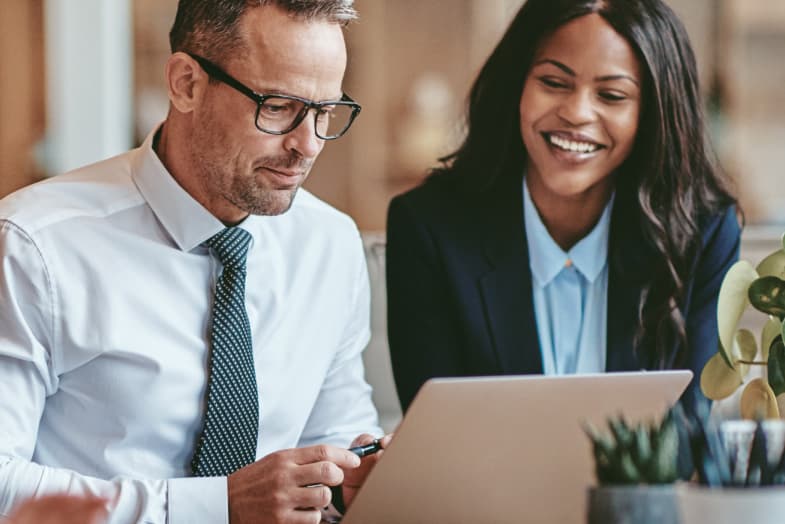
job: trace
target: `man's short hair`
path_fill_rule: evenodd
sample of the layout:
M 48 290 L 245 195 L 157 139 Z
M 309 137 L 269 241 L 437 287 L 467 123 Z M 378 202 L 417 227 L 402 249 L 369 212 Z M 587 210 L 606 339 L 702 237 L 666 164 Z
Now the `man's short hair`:
M 323 20 L 344 26 L 357 18 L 357 13 L 353 6 L 354 0 L 179 0 L 175 20 L 170 33 L 170 46 L 173 53 L 179 51 L 190 51 L 220 62 L 226 59 L 233 54 L 244 51 L 244 43 L 239 30 L 239 23 L 247 9 L 271 5 L 277 6 L 296 18 L 306 21 Z

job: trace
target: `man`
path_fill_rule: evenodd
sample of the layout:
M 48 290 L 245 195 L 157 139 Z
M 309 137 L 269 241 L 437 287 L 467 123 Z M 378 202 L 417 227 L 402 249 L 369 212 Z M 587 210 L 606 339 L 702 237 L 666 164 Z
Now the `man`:
M 171 35 L 172 52 L 165 71 L 171 106 L 166 120 L 139 149 L 20 191 L 0 204 L 0 516 L 24 498 L 59 492 L 97 496 L 109 501 L 111 522 L 319 522 L 321 508 L 341 497 L 348 504 L 378 455 L 361 459 L 344 448 L 351 443 L 367 444 L 379 430 L 360 355 L 369 338 L 369 288 L 360 239 L 352 220 L 299 189 L 326 140 L 342 136 L 360 109 L 341 90 L 346 61 L 342 27 L 355 16 L 351 0 L 181 0 Z

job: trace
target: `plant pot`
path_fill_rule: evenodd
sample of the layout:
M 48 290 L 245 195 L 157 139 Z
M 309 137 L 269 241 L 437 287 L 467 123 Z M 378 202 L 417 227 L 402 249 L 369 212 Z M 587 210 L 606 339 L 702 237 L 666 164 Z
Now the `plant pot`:
M 785 519 L 785 486 L 738 488 L 709 488 L 685 483 L 676 489 L 676 498 L 682 524 L 735 524 L 744 523 L 767 524 L 782 524 Z
M 674 485 L 636 485 L 634 486 L 599 486 L 590 488 L 588 494 L 588 524 L 680 524 L 676 503 Z

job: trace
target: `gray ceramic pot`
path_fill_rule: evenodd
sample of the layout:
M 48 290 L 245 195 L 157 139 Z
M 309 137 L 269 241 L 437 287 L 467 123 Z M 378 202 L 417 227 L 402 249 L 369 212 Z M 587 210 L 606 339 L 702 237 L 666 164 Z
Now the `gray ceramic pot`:
M 590 488 L 588 494 L 588 524 L 680 524 L 675 492 L 673 485 L 638 485 L 634 486 L 602 486 Z

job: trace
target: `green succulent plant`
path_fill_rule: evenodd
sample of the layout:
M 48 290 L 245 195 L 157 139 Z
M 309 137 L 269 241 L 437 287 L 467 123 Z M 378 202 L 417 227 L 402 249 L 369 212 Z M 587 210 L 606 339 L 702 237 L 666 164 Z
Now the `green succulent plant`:
M 767 370 L 763 377 L 754 379 L 747 383 L 741 396 L 741 416 L 746 419 L 779 418 L 785 408 L 785 332 L 785 234 L 782 248 L 770 254 L 756 267 L 743 260 L 736 263 L 726 273 L 720 289 L 717 314 L 719 337 L 718 353 L 707 362 L 701 373 L 700 385 L 704 395 L 713 400 L 721 400 L 731 395 L 743 384 L 752 366 L 765 366 Z M 760 351 L 756 335 L 746 329 L 738 329 L 739 320 L 750 305 L 767 316 L 760 333 Z
M 639 423 L 631 427 L 622 416 L 608 419 L 609 432 L 600 432 L 589 424 L 584 424 L 584 430 L 592 442 L 598 483 L 602 485 L 657 484 L 669 484 L 679 479 L 678 470 L 679 433 L 672 410 L 658 423 Z

